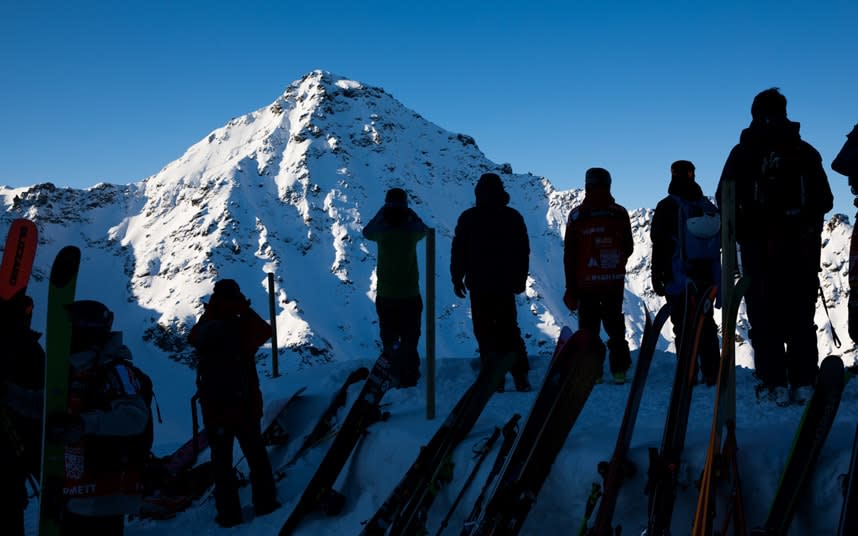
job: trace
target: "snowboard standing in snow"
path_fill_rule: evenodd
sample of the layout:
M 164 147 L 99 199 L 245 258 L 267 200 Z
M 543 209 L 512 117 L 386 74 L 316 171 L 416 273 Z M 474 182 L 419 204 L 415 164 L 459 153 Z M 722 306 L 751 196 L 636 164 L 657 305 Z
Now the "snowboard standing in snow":
M 50 274 L 49 283 L 46 342 L 46 373 L 44 415 L 67 411 L 68 403 L 69 373 L 69 358 L 71 347 L 72 324 L 66 306 L 74 301 L 75 290 L 80 260 L 80 250 L 73 246 L 67 246 L 60 250 L 53 263 Z M 42 496 L 40 511 L 39 534 L 43 536 L 50 535 L 59 535 L 61 531 L 61 518 L 64 507 L 63 488 L 65 476 L 65 451 L 63 442 L 54 442 L 44 437 L 41 486 Z
M 515 535 L 520 531 L 558 454 L 602 371 L 606 348 L 596 337 L 584 330 L 580 330 L 566 340 L 561 334 L 560 349 L 555 354 L 535 401 L 491 494 L 485 509 L 475 523 L 462 529 L 462 536 Z
M 350 374 L 335 395 L 312 430 L 305 436 L 301 446 L 284 466 L 275 472 L 275 479 L 280 480 L 285 476 L 285 468 L 293 465 L 311 448 L 317 445 L 332 433 L 339 411 L 345 404 L 347 400 L 348 388 L 353 384 L 365 380 L 369 377 L 369 369 L 361 367 Z
M 426 445 L 422 447 L 415 461 L 376 513 L 366 524 L 361 533 L 362 536 L 417 534 L 425 531 L 426 515 L 440 488 L 449 481 L 449 473 L 452 469 L 452 454 L 458 444 L 467 436 L 491 397 L 502 383 L 506 374 L 517 358 L 515 351 L 486 357 L 476 380 L 460 399 L 439 429 Z
M 651 448 L 649 452 L 650 457 L 649 478 L 646 488 L 649 499 L 647 536 L 666 536 L 670 534 L 672 514 L 676 497 L 678 473 L 685 440 L 693 388 L 696 382 L 696 363 L 701 331 L 708 310 L 713 306 L 718 287 L 712 286 L 701 296 L 692 316 L 685 323 L 682 347 L 678 351 L 676 372 L 668 409 L 661 449 Z
M 396 356 L 390 356 L 385 352 L 376 361 L 364 386 L 343 422 L 340 429 L 302 494 L 292 512 L 281 528 L 279 534 L 283 536 L 292 534 L 306 515 L 318 510 L 322 510 L 329 515 L 336 515 L 342 508 L 346 498 L 332 488 L 355 447 L 369 426 L 382 418 L 380 402 L 385 393 L 398 385 L 398 380 L 391 372 L 392 362 Z
M 609 536 L 613 533 L 612 520 L 620 489 L 628 469 L 627 457 L 647 377 L 661 331 L 670 314 L 670 307 L 666 304 L 659 310 L 653 322 L 648 311 L 645 312 L 646 322 L 634 375 L 625 411 L 614 451 L 610 460 L 604 468 L 600 467 L 600 472 L 604 478 L 601 500 L 594 524 L 585 534 L 599 536 Z
M 839 357 L 830 355 L 822 361 L 813 393 L 806 407 L 794 439 L 792 448 L 783 471 L 766 521 L 764 526 L 753 530 L 752 536 L 782 536 L 786 535 L 799 501 L 806 491 L 815 466 L 839 407 L 845 381 L 844 365 Z
M 734 349 L 736 320 L 742 296 L 747 288 L 749 280 L 742 277 L 729 294 L 729 304 L 723 332 L 722 353 L 715 393 L 714 412 L 707 454 L 700 486 L 696 511 L 692 528 L 692 536 L 711 535 L 715 512 L 714 495 L 717 477 L 730 474 L 729 468 L 724 466 L 729 460 L 722 456 L 722 448 L 721 439 L 723 431 L 722 424 L 732 429 L 731 441 L 735 441 L 735 420 L 731 419 L 725 422 L 722 412 L 726 412 L 723 400 L 727 395 L 730 383 L 735 381 L 735 362 L 731 357 Z M 736 511 L 742 511 L 742 504 L 736 504 Z M 739 530 L 744 530 L 744 527 L 735 527 Z

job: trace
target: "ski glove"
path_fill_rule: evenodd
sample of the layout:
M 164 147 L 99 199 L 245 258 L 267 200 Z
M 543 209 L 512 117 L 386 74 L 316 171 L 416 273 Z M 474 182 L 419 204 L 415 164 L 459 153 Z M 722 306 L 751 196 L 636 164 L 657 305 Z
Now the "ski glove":
M 45 428 L 47 437 L 53 442 L 72 443 L 79 441 L 83 434 L 84 424 L 82 417 L 71 415 L 66 412 L 55 412 L 48 415 Z
M 466 288 L 464 282 L 460 280 L 454 280 L 453 282 L 454 292 L 457 297 L 465 299 L 466 295 Z
M 567 289 L 564 294 L 563 299 L 564 304 L 568 307 L 570 311 L 574 312 L 578 309 L 579 303 L 578 297 L 571 291 Z

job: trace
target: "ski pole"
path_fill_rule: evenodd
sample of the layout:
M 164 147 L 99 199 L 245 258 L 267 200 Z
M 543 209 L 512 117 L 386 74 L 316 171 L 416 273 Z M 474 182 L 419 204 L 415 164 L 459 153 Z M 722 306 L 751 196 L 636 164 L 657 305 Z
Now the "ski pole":
M 504 426 L 502 432 L 504 438 L 497 456 L 471 512 L 465 522 L 465 527 L 473 525 L 482 509 L 482 502 L 493 481 L 499 473 L 514 442 L 518 432 L 517 425 L 522 415 L 514 414 Z
M 586 505 L 584 518 L 578 532 L 578 536 L 586 536 L 588 533 L 588 524 L 594 510 L 602 494 L 601 487 L 597 482 L 592 483 L 591 491 L 588 497 Z
M 501 432 L 500 428 L 495 427 L 492 434 L 484 441 L 475 447 L 474 452 L 476 460 L 475 465 L 464 484 L 436 533 L 436 536 L 440 536 L 443 532 L 461 500 L 475 478 L 477 473 L 499 436 Z

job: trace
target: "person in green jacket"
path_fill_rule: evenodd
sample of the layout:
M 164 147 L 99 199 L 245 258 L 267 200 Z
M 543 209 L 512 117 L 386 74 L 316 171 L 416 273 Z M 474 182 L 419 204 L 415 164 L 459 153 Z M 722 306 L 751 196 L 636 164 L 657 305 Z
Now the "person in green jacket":
M 401 387 L 414 387 L 420 377 L 420 363 L 417 348 L 421 331 L 421 320 L 423 305 L 419 287 L 419 274 L 416 247 L 417 243 L 425 237 L 427 227 L 417 214 L 409 207 L 407 193 L 402 188 L 391 188 L 386 193 L 384 205 L 363 229 L 364 238 L 378 243 L 377 270 L 376 309 L 379 320 L 380 337 L 385 351 L 391 351 L 398 342 L 401 362 L 394 364 L 394 368 L 399 370 L 399 382 Z

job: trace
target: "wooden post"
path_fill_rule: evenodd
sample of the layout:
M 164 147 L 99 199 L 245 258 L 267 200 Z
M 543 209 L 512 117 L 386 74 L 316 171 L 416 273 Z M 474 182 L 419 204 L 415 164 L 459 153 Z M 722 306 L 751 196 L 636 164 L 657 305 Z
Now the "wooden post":
M 426 235 L 426 267 L 425 271 L 426 291 L 425 309 L 426 323 L 425 335 L 426 347 L 426 416 L 429 421 L 435 418 L 435 228 L 429 228 Z
M 269 300 L 269 316 L 271 328 L 272 367 L 272 377 L 279 377 L 279 351 L 277 339 L 276 318 L 274 275 L 272 272 L 267 273 Z

